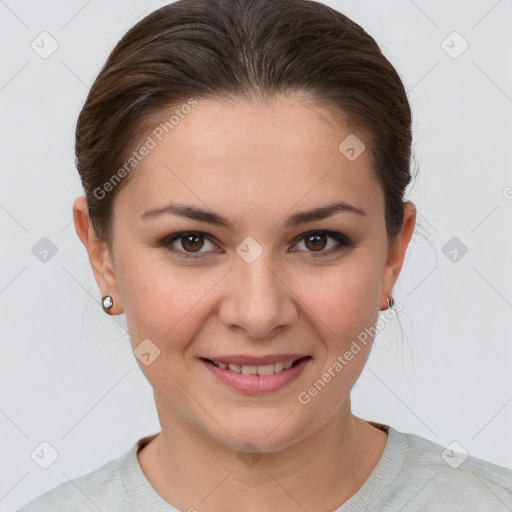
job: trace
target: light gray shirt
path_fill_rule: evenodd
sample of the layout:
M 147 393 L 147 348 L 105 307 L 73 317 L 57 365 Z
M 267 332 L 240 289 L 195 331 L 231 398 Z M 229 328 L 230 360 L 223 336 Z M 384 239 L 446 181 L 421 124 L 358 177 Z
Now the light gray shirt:
M 463 512 L 512 512 L 512 470 L 491 463 L 480 459 L 455 452 L 416 435 L 398 431 L 390 426 L 372 423 L 388 433 L 388 440 L 381 458 L 371 474 L 359 490 L 335 512 L 361 512 L 365 511 L 388 512 L 438 511 Z M 124 455 L 105 464 L 94 471 L 70 481 L 64 482 L 23 507 L 18 512 L 176 512 L 180 511 L 161 498 L 146 478 L 138 462 L 137 450 L 149 442 L 156 434 L 139 439 Z

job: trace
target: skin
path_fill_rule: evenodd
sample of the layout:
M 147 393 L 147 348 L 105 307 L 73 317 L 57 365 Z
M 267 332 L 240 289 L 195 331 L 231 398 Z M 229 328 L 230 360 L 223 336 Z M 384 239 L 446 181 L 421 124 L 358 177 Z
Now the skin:
M 159 348 L 161 354 L 148 366 L 136 361 L 153 388 L 162 432 L 137 454 L 142 470 L 154 488 L 165 500 L 181 510 L 222 511 L 231 510 L 272 511 L 332 511 L 348 500 L 371 474 L 385 447 L 388 435 L 351 413 L 350 393 L 369 356 L 372 340 L 305 406 L 298 401 L 298 394 L 308 389 L 348 349 L 359 333 L 375 324 L 379 310 L 385 310 L 414 229 L 416 213 L 413 203 L 404 203 L 405 215 L 402 230 L 392 246 L 388 244 L 384 220 L 384 195 L 370 164 L 369 149 L 351 162 L 337 148 L 352 131 L 329 119 L 325 112 L 298 97 L 281 95 L 268 105 L 203 99 L 144 159 L 140 168 L 115 198 L 112 248 L 98 241 L 90 223 L 85 197 L 78 198 L 73 205 L 76 232 L 85 246 L 102 296 L 112 295 L 114 303 L 111 314 L 126 313 L 133 350 L 146 338 Z M 278 353 L 308 354 L 313 357 L 296 380 L 279 390 L 263 396 L 250 396 L 224 386 L 205 369 L 197 357 L 224 354 L 266 355 Z M 236 223 L 232 229 L 168 214 L 143 221 L 142 212 L 171 203 L 184 203 L 218 213 Z M 342 200 L 365 210 L 365 216 L 342 212 L 325 219 L 291 227 L 283 225 L 288 215 Z M 186 259 L 157 244 L 164 236 L 188 230 L 209 233 L 215 241 L 199 238 L 198 253 L 182 237 L 171 245 L 183 254 L 201 254 L 198 259 Z M 300 236 L 308 231 L 324 229 L 340 233 L 352 239 L 354 247 L 343 247 L 334 239 L 322 236 L 319 249 Z M 264 251 L 249 264 L 235 250 L 250 235 Z M 246 442 L 254 445 L 257 457 L 250 466 L 237 455 Z

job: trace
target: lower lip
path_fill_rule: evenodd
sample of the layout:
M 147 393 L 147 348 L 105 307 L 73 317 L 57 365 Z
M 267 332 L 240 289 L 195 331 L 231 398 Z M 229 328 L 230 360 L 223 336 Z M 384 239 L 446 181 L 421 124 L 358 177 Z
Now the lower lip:
M 306 357 L 301 359 L 293 366 L 283 371 L 266 376 L 250 375 L 234 372 L 228 369 L 222 369 L 201 358 L 200 361 L 210 372 L 222 382 L 239 391 L 250 394 L 261 394 L 279 390 L 297 378 L 302 371 L 312 358 Z

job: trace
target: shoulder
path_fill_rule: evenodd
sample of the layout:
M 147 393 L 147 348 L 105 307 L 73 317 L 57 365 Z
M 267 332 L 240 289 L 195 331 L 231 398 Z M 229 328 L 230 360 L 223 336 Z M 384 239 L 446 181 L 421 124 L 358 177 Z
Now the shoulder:
M 466 453 L 460 445 L 456 444 L 445 447 L 414 434 L 408 434 L 395 431 L 409 446 L 408 455 L 401 474 L 401 486 L 408 488 L 412 506 L 415 501 L 420 508 L 429 506 L 436 511 L 440 504 L 445 507 L 449 505 L 451 510 L 470 510 L 487 511 L 512 510 L 512 470 L 472 456 Z
M 120 476 L 120 470 L 126 455 L 112 460 L 95 470 L 72 480 L 64 482 L 28 503 L 16 512 L 66 512 L 77 510 L 85 512 L 103 510 L 108 510 L 104 507 L 124 505 L 123 496 L 126 496 Z

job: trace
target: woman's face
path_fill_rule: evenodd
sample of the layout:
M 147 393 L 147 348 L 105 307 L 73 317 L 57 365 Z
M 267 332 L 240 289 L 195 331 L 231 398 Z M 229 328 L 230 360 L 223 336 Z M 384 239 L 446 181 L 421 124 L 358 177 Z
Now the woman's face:
M 115 199 L 112 251 L 101 261 L 113 271 L 103 280 L 98 278 L 102 293 L 114 296 L 113 314 L 126 312 L 131 342 L 141 369 L 152 386 L 163 429 L 168 421 L 178 420 L 236 450 L 250 442 L 263 452 L 281 449 L 323 428 L 334 415 L 350 413 L 349 393 L 365 365 L 371 346 L 371 337 L 355 351 L 353 343 L 364 330 L 373 326 L 392 292 L 414 224 L 414 212 L 406 215 L 407 228 L 394 249 L 388 247 L 384 219 L 384 195 L 370 166 L 370 158 L 347 128 L 327 121 L 321 110 L 292 96 L 280 97 L 268 107 L 200 99 L 169 133 L 152 132 L 155 145 L 141 161 L 137 171 Z M 235 364 L 261 357 L 259 373 L 275 373 L 265 376 L 238 374 L 238 367 L 216 368 L 204 359 Z M 333 203 L 347 203 L 358 210 L 338 209 L 313 219 L 303 213 L 320 211 Z M 305 357 L 299 365 L 282 371 L 271 363 Z M 170 208 L 164 213 L 147 213 L 160 208 Z M 353 357 L 349 360 L 343 356 L 352 349 Z M 316 384 L 317 393 L 309 391 Z

